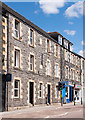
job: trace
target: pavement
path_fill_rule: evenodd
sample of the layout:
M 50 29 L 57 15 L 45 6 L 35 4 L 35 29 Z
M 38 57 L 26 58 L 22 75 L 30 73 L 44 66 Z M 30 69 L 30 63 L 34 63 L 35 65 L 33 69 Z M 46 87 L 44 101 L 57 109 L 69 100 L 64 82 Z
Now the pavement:
M 77 104 L 76 103 L 75 107 L 73 103 L 69 104 L 71 103 L 68 104 L 64 104 L 62 107 L 61 104 L 58 104 L 46 106 L 36 106 L 24 109 L 12 111 L 4 112 L 0 113 L 0 118 L 41 118 L 45 119 L 50 118 L 83 118 L 83 105 Z

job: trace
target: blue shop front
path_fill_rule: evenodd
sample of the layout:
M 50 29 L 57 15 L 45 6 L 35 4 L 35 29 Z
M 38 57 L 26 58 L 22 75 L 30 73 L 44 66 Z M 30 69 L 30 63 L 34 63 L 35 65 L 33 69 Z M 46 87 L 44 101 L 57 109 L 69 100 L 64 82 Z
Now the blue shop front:
M 74 97 L 74 87 L 68 84 L 70 83 L 67 81 L 63 81 L 64 84 L 65 82 L 65 87 L 63 88 L 62 93 L 63 103 L 69 103 L 73 101 Z

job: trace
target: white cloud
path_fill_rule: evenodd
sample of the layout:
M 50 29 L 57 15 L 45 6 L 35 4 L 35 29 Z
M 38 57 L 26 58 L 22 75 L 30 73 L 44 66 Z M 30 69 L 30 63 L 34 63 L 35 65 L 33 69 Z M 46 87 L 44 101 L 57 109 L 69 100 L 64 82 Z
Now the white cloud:
M 38 14 L 39 11 L 37 10 L 33 12 L 36 14 Z
M 68 22 L 68 24 L 73 25 L 71 24 L 75 24 L 72 22 Z
M 67 35 L 71 35 L 71 36 L 75 35 L 76 31 L 72 30 L 64 30 L 64 33 L 65 31 Z
M 84 45 L 85 45 L 85 43 L 82 39 L 81 44 Z
M 80 50 L 78 54 L 82 56 L 83 56 L 83 50 Z
M 75 3 L 71 6 L 67 8 L 65 12 L 65 16 L 70 17 L 77 17 L 77 18 L 81 15 L 83 15 L 83 2 L 81 1 L 76 3 Z
M 63 7 L 64 5 L 65 0 L 39 0 L 40 7 L 43 11 L 44 13 L 49 14 L 58 14 L 59 12 L 59 8 Z

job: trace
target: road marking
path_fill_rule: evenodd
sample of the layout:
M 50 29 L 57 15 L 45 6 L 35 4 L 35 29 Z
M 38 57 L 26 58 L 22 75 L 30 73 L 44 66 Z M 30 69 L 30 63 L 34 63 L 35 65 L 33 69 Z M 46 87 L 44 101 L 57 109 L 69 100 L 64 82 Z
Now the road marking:
M 66 112 L 66 113 L 58 115 L 59 116 L 64 116 L 68 114 L 68 112 Z
M 49 118 L 51 116 L 47 116 L 44 118 Z

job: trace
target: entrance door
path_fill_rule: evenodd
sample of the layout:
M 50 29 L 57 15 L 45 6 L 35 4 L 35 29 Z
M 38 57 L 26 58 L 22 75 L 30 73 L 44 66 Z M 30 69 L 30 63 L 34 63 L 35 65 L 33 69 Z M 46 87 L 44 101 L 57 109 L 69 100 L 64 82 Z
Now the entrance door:
M 72 86 L 72 101 L 74 101 L 74 88 Z
M 28 101 L 32 104 L 35 102 L 33 101 L 34 99 L 33 95 L 34 97 L 33 91 L 34 93 L 34 83 L 32 82 L 30 82 L 30 86 L 29 90 L 30 88 L 29 93 L 29 100 L 31 101 Z
M 69 101 L 72 102 L 73 100 L 73 92 L 72 87 L 69 87 Z
M 71 87 L 69 87 L 69 100 L 71 103 Z
M 50 105 L 50 85 L 48 85 L 48 102 Z
M 6 109 L 6 105 L 5 107 L 6 103 L 6 83 L 4 79 L 2 82 L 3 83 L 2 86 L 2 111 L 5 111 Z

